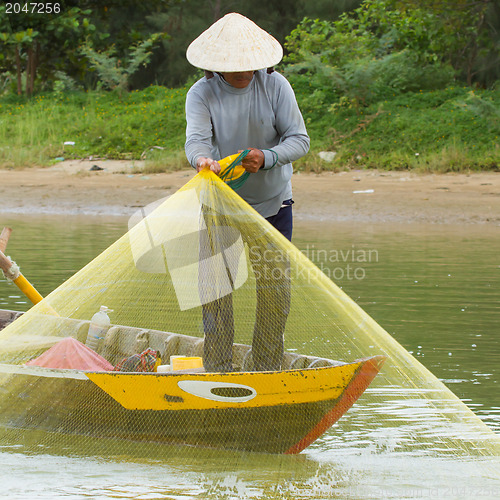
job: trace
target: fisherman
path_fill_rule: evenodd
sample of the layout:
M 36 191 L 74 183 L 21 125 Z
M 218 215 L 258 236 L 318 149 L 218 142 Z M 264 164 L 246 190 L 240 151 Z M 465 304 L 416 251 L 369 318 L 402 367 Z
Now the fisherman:
M 191 43 L 187 50 L 187 59 L 193 65 L 205 71 L 205 76 L 192 86 L 186 97 L 186 114 L 187 124 L 185 150 L 190 164 L 199 171 L 207 167 L 218 175 L 221 168 L 217 160 L 246 149 L 251 150 L 241 163 L 250 176 L 236 192 L 290 241 L 292 236 L 292 163 L 308 152 L 310 141 L 292 87 L 284 77 L 272 68 L 282 60 L 283 50 L 278 41 L 247 18 L 232 12 L 216 22 Z M 270 284 L 257 281 L 257 319 L 254 332 L 252 351 L 255 370 L 279 370 L 283 354 L 283 337 L 285 324 L 289 309 L 289 286 L 277 285 L 283 297 L 273 299 L 273 311 L 266 302 Z M 234 334 L 230 295 L 203 307 L 205 337 L 204 364 L 207 371 L 232 371 L 232 345 Z M 265 319 L 272 317 L 277 322 L 274 327 L 265 324 Z

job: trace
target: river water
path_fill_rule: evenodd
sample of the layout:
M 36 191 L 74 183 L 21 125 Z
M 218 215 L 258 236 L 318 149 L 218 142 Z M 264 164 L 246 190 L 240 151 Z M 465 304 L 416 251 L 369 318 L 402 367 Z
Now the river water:
M 482 472 L 481 462 L 434 456 L 420 456 L 418 451 L 401 453 L 389 446 L 379 449 L 354 434 L 346 446 L 338 438 L 339 427 L 335 426 L 299 456 L 278 456 L 173 447 L 158 449 L 137 444 L 129 447 L 125 456 L 119 445 L 92 443 L 83 452 L 77 437 L 50 447 L 40 447 L 39 452 L 27 451 L 22 444 L 3 447 L 0 452 L 1 497 L 12 499 L 43 498 L 135 498 L 139 499 L 272 498 L 500 498 L 500 476 Z M 500 434 L 500 340 L 498 322 L 500 307 L 500 228 L 483 225 L 410 225 L 343 223 L 316 223 L 297 221 L 293 242 L 399 342 L 441 380 L 489 426 Z M 20 264 L 24 274 L 44 296 L 100 253 L 126 231 L 127 220 L 122 218 L 22 217 L 8 216 L 0 220 L 0 225 L 14 228 L 7 252 Z M 29 304 L 13 285 L 0 279 L 0 309 L 28 310 Z M 342 418 L 354 428 L 363 428 L 363 410 L 356 405 Z M 365 258 L 361 261 L 356 257 L 361 250 Z M 28 439 L 38 440 L 34 432 Z

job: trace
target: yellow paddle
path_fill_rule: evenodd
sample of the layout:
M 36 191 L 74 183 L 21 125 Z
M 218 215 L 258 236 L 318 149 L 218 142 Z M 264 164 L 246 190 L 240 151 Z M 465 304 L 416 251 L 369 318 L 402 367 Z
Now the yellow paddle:
M 34 305 L 40 302 L 43 298 L 40 294 L 21 273 L 18 266 L 14 263 L 4 254 L 10 234 L 13 231 L 9 228 L 4 228 L 0 236 L 0 269 L 3 271 L 6 278 L 12 280 L 18 287 L 28 298 Z

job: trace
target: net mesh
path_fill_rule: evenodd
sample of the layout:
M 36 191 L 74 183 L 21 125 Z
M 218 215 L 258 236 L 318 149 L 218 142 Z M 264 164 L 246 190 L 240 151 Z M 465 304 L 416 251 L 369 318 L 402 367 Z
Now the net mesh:
M 122 448 L 137 446 L 137 440 L 162 445 L 171 443 L 277 453 L 298 453 L 326 432 L 333 447 L 346 443 L 356 434 L 375 446 L 389 446 L 395 448 L 440 456 L 472 456 L 486 460 L 498 475 L 498 462 L 487 460 L 500 454 L 500 438 L 295 247 L 214 174 L 204 170 L 171 197 L 132 218 L 127 233 L 70 279 L 0 332 L 0 421 L 10 441 L 29 429 L 37 430 L 37 441 L 75 434 L 84 442 L 99 438 L 118 439 Z M 88 336 L 90 320 L 103 304 L 110 308 L 111 324 L 97 348 L 98 361 L 116 370 L 90 369 L 87 365 L 39 363 L 52 348 L 53 356 L 81 357 Z M 350 421 L 361 415 L 364 428 L 346 432 L 341 423 L 329 428 L 355 403 Z M 171 372 L 173 356 L 180 356 L 185 365 Z M 61 342 L 69 338 L 78 340 L 61 349 Z M 201 357 L 204 368 L 188 364 Z M 153 357 L 147 368 L 144 354 Z

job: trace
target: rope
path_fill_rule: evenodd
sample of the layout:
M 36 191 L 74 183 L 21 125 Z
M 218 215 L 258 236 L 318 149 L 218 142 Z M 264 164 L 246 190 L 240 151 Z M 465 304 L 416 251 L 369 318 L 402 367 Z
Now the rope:
M 12 263 L 11 267 L 7 270 L 2 270 L 2 272 L 4 276 L 7 280 L 12 281 L 16 280 L 20 275 L 20 269 L 18 265 L 13 261 L 9 258 Z
M 228 186 L 235 190 L 239 189 L 245 182 L 249 176 L 249 172 L 246 172 L 236 179 L 230 180 L 225 179 L 231 178 L 234 170 L 237 165 L 247 156 L 250 151 L 251 150 L 247 149 L 241 152 L 236 159 L 220 174 L 220 178 L 225 181 Z

